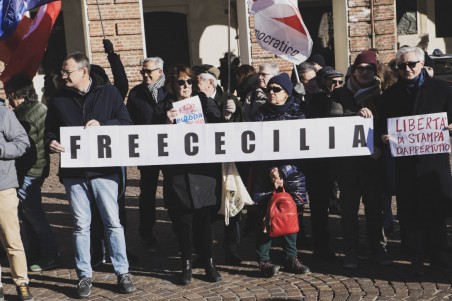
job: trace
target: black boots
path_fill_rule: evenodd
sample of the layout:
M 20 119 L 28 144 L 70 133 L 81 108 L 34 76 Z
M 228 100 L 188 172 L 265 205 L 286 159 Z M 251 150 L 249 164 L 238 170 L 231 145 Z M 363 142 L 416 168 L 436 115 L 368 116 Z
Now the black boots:
M 180 281 L 182 285 L 187 285 L 191 283 L 192 279 L 192 264 L 190 260 L 183 260 L 182 263 L 182 272 L 181 276 Z
M 222 280 L 222 278 L 221 276 L 214 266 L 212 258 L 210 258 L 206 261 L 205 270 L 206 276 L 210 282 L 218 282 Z

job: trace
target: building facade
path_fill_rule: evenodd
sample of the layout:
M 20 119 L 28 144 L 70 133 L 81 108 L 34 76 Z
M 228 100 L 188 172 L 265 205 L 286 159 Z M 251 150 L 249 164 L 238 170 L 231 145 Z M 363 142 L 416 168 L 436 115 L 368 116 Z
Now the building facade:
M 75 51 L 85 52 L 94 64 L 102 65 L 111 76 L 106 55 L 103 50 L 102 40 L 106 38 L 112 41 L 116 52 L 120 54 L 132 87 L 141 80 L 139 72 L 142 60 L 147 56 L 161 56 L 167 65 L 174 63 L 219 65 L 219 60 L 228 50 L 240 57 L 241 63 L 256 66 L 264 62 L 273 61 L 278 63 L 282 70 L 290 72 L 293 68 L 291 64 L 261 49 L 256 41 L 253 28 L 253 17 L 248 14 L 248 0 L 63 0 L 61 13 L 54 28 L 44 60 L 43 65 L 35 81 L 38 87 L 43 86 L 44 74 L 59 72 L 62 60 L 66 54 Z M 305 23 L 314 42 L 313 53 L 319 53 L 325 56 L 327 63 L 344 72 L 359 52 L 371 48 L 378 49 L 380 61 L 387 62 L 394 58 L 397 48 L 402 45 L 422 45 L 430 54 L 436 47 L 445 52 L 452 51 L 452 39 L 445 12 L 451 11 L 452 0 L 299 0 L 298 4 Z

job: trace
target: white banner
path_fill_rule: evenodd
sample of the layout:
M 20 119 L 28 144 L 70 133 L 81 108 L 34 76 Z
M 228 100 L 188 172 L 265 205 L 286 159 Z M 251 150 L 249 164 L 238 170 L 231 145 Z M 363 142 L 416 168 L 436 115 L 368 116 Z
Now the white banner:
M 450 144 L 447 115 L 446 113 L 436 113 L 434 114 L 429 114 L 408 116 L 395 118 L 389 118 L 387 122 L 388 130 L 391 152 L 394 157 L 420 155 L 442 153 L 450 153 Z
M 373 151 L 373 118 L 342 117 L 338 118 L 330 118 L 260 122 L 247 122 L 235 123 L 128 126 L 66 127 L 60 129 L 61 143 L 67 151 L 61 154 L 61 167 L 135 166 L 144 165 L 163 165 L 193 163 L 228 162 L 274 160 L 324 157 L 363 156 L 370 155 Z
M 254 24 L 256 40 L 263 49 L 295 64 L 299 64 L 305 61 L 311 54 L 313 42 L 303 21 L 296 1 L 288 0 L 250 0 L 248 4 L 250 8 L 250 12 L 254 17 Z

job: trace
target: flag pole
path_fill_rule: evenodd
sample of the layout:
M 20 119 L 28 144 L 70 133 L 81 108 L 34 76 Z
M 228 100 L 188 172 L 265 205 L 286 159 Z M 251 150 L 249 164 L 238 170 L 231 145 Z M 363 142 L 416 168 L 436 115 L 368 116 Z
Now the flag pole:
M 104 40 L 105 40 L 105 34 L 104 29 L 103 22 L 100 9 L 99 5 L 98 0 L 96 0 L 97 7 L 100 20 L 102 32 Z
M 228 0 L 228 81 L 227 94 L 229 95 L 231 92 L 231 59 L 230 40 L 230 35 L 231 17 L 231 0 Z
M 293 67 L 296 77 L 297 81 L 297 83 L 301 83 L 300 82 L 299 76 L 296 64 L 294 62 Z

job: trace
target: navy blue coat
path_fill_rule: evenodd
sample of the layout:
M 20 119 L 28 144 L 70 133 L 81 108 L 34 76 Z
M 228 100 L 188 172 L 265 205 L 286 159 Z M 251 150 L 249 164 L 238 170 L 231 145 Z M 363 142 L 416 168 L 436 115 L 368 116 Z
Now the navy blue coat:
M 60 127 L 79 126 L 83 126 L 90 120 L 95 119 L 102 125 L 131 125 L 132 121 L 124 104 L 123 99 L 118 89 L 110 84 L 102 85 L 98 85 L 93 81 L 91 88 L 85 95 L 81 95 L 75 90 L 64 88 L 57 91 L 54 96 L 49 102 L 45 125 L 45 144 L 47 151 L 51 141 L 55 140 L 60 141 Z M 59 174 L 61 178 L 70 177 L 94 177 L 112 174 L 120 171 L 120 167 L 99 167 L 97 168 L 60 168 Z
M 265 161 L 257 162 L 253 165 L 253 200 L 257 203 L 261 204 L 266 207 L 267 203 L 271 197 L 274 189 L 274 186 L 270 178 L 269 173 L 273 167 L 278 167 L 279 170 L 284 182 L 287 192 L 291 193 L 293 198 L 299 208 L 302 206 L 301 201 L 294 195 L 296 194 L 306 201 L 306 181 L 304 175 L 299 168 L 300 164 L 299 160 L 294 159 L 292 160 Z M 292 96 L 286 103 L 291 103 L 283 113 L 279 113 L 274 110 L 274 106 L 268 103 L 266 103 L 261 107 L 259 112 L 254 117 L 254 121 L 269 121 L 286 120 L 305 119 L 305 115 L 302 111 L 300 105 L 293 100 Z

